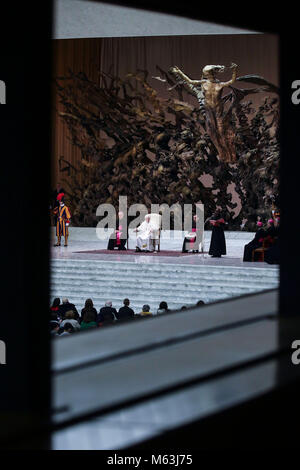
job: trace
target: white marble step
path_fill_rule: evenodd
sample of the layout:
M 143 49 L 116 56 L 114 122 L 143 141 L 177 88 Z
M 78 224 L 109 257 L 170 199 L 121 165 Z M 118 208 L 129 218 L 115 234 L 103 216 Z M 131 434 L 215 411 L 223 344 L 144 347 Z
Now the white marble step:
M 252 267 L 248 269 L 230 266 L 207 266 L 209 265 L 169 264 L 155 264 L 127 262 L 119 262 L 98 261 L 64 260 L 59 259 L 51 261 L 51 268 L 57 272 L 72 272 L 91 273 L 95 275 L 105 273 L 115 272 L 116 270 L 120 273 L 127 273 L 132 272 L 136 273 L 141 272 L 151 274 L 158 274 L 162 275 L 170 273 L 174 275 L 182 273 L 191 274 L 200 273 L 204 275 L 206 274 L 210 276 L 214 274 L 222 276 L 232 276 L 239 277 L 241 274 L 243 277 L 254 276 L 264 278 L 273 278 L 278 276 L 278 267 L 266 268 L 260 267 L 258 268 Z
M 167 301 L 171 309 L 179 308 L 183 305 L 193 305 L 200 299 L 206 303 L 258 291 L 278 287 L 278 268 L 243 268 L 227 266 L 217 266 L 178 264 L 164 264 L 105 261 L 101 260 L 74 260 L 54 259 L 51 263 L 51 298 L 58 297 L 68 297 L 69 301 L 75 303 L 78 309 L 82 308 L 87 297 L 92 298 L 96 308 L 99 309 L 109 298 L 117 308 L 121 307 L 124 297 L 130 297 L 131 305 L 136 312 L 141 310 L 143 303 L 149 303 L 152 310 L 156 310 L 159 303 L 163 300 Z
M 137 302 L 141 301 L 145 303 L 145 297 L 151 296 L 151 299 L 160 302 L 161 300 L 172 299 L 176 299 L 176 303 L 183 303 L 192 298 L 202 298 L 203 296 L 213 298 L 217 298 L 236 296 L 253 292 L 259 292 L 265 289 L 258 289 L 260 288 L 246 290 L 232 289 L 217 289 L 212 287 L 212 288 L 199 289 L 192 292 L 179 291 L 167 292 L 164 289 L 160 290 L 150 290 L 129 288 L 125 289 L 113 289 L 105 290 L 100 288 L 101 293 L 101 297 L 105 297 L 106 300 L 113 299 L 117 296 L 123 299 L 127 297 Z M 68 291 L 68 298 L 72 298 L 74 296 L 79 296 L 85 299 L 89 297 L 94 299 L 97 291 L 93 290 L 83 289 L 71 290 Z M 51 290 L 53 294 L 59 292 L 63 293 L 67 291 L 66 287 L 63 289 L 58 287 Z
M 142 282 L 145 279 L 154 284 L 158 282 L 164 282 L 181 283 L 185 281 L 185 283 L 204 283 L 212 281 L 227 283 L 238 283 L 251 282 L 258 283 L 262 282 L 271 283 L 278 282 L 278 277 L 276 274 L 272 276 L 266 276 L 262 273 L 249 273 L 243 275 L 238 273 L 206 272 L 201 272 L 201 270 L 193 272 L 181 271 L 183 272 L 173 271 L 167 272 L 163 270 L 159 272 L 131 270 L 118 272 L 111 270 L 94 272 L 93 270 L 89 272 L 81 269 L 76 271 L 72 270 L 61 270 L 54 268 L 52 272 L 53 279 L 57 279 L 62 280 L 66 278 L 71 278 L 75 281 L 105 281 L 114 282 L 114 280 L 118 279 L 126 281 L 128 277 L 132 279 L 137 279 Z
M 238 294 L 240 292 L 242 293 L 269 288 L 275 288 L 277 287 L 276 283 L 256 284 L 241 285 L 237 284 L 223 284 L 211 281 L 209 283 L 195 284 L 192 286 L 183 282 L 179 285 L 170 283 L 168 285 L 158 284 L 148 284 L 146 279 L 141 283 L 139 279 L 131 279 L 130 282 L 116 282 L 116 279 L 113 284 L 105 283 L 100 281 L 93 284 L 84 283 L 78 284 L 73 284 L 72 279 L 59 282 L 52 281 L 52 289 L 57 290 L 57 289 L 64 290 L 68 289 L 72 292 L 78 293 L 87 292 L 96 292 L 100 290 L 104 291 L 107 293 L 113 293 L 117 290 L 121 291 L 136 292 L 144 292 L 149 289 L 159 293 L 161 293 L 172 290 L 177 295 L 187 296 L 196 290 L 203 292 L 212 292 L 212 291 Z
M 245 290 L 260 288 L 263 280 L 250 278 L 246 279 L 237 278 L 231 279 L 223 279 L 220 277 L 209 278 L 208 276 L 189 279 L 189 276 L 177 276 L 171 279 L 162 277 L 154 279 L 147 276 L 145 278 L 135 275 L 130 277 L 132 284 L 140 289 L 150 288 L 158 290 L 173 289 L 179 290 L 192 291 L 198 288 L 216 288 L 220 286 L 224 289 L 247 289 Z M 104 289 L 128 288 L 128 280 L 124 279 L 116 279 L 115 275 L 106 276 L 90 277 L 87 275 L 73 274 L 67 277 L 57 273 L 52 276 L 52 286 L 56 287 L 60 286 L 65 287 L 72 284 L 73 289 L 77 289 L 81 287 L 83 283 L 85 288 L 92 290 L 98 289 L 100 285 Z M 276 288 L 278 284 L 276 279 L 269 279 L 264 281 L 264 286 L 270 288 Z

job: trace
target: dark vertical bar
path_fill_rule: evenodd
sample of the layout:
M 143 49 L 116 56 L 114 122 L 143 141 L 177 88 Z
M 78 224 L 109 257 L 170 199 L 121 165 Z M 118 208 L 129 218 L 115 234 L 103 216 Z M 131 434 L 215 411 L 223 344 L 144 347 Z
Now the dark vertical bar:
M 291 23 L 289 32 L 285 31 L 280 35 L 281 77 L 280 83 L 281 95 L 281 112 L 280 116 L 281 124 L 280 187 L 281 222 L 280 243 L 280 286 L 279 307 L 280 315 L 278 327 L 278 342 L 280 348 L 290 344 L 290 354 L 289 359 L 285 364 L 279 363 L 276 372 L 277 382 L 281 383 L 282 378 L 288 377 L 296 366 L 292 361 L 292 354 L 295 350 L 292 346 L 295 340 L 300 340 L 299 277 L 300 254 L 298 245 L 300 225 L 299 210 L 299 193 L 300 187 L 299 180 L 298 161 L 300 156 L 299 139 L 300 107 L 300 86 L 297 100 L 294 93 L 298 90 L 293 87 L 296 81 L 300 81 L 300 70 L 298 58 L 295 53 L 296 35 L 297 27 Z M 288 394 L 281 401 L 284 412 L 279 415 L 281 429 L 287 428 L 285 416 L 289 416 L 287 436 L 291 443 L 294 435 L 297 435 L 297 422 L 293 418 L 298 409 L 299 381 L 295 381 L 290 385 Z
M 50 179 L 50 98 L 52 1 L 46 0 L 39 6 L 35 3 L 5 4 L 1 10 L 1 45 L 0 78 L 6 85 L 6 104 L 0 106 L 1 198 L 1 306 L 0 339 L 6 344 L 6 364 L 0 365 L 0 448 L 47 447 L 42 431 L 48 427 L 50 414 L 50 347 L 48 327 L 48 270 L 49 248 L 48 198 Z
M 298 168 L 300 156 L 299 139 L 300 104 L 294 104 L 291 97 L 295 91 L 292 87 L 293 82 L 300 79 L 300 72 L 299 61 L 294 51 L 297 40 L 295 30 L 292 26 L 290 32 L 283 32 L 280 37 L 281 51 L 281 81 L 280 85 L 281 91 L 281 159 L 280 169 L 281 179 L 280 185 L 281 217 L 280 254 L 281 258 L 280 277 L 280 313 L 285 316 L 300 315 L 299 302 L 299 275 L 300 253 L 299 249 L 300 215 L 299 195 L 300 187 L 299 172 Z

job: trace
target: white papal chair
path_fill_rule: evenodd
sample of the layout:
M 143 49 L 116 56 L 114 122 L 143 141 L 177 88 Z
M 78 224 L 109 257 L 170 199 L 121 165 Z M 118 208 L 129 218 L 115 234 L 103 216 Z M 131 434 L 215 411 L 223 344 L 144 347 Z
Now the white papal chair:
M 151 238 L 153 245 L 155 251 L 157 246 L 157 251 L 160 251 L 160 243 L 161 225 L 161 221 L 162 219 L 161 214 L 154 213 L 150 213 L 150 222 L 154 227 L 154 229 L 151 235 Z

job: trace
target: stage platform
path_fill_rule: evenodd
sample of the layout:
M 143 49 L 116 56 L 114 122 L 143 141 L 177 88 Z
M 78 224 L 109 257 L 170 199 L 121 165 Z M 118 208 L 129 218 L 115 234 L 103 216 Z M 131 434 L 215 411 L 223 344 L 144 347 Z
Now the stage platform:
M 70 227 L 69 247 L 51 247 L 51 302 L 54 297 L 66 297 L 80 309 L 84 306 L 85 298 L 92 298 L 97 309 L 101 308 L 106 300 L 111 300 L 117 309 L 122 306 L 122 300 L 126 297 L 130 298 L 132 307 L 136 313 L 140 312 L 143 304 L 149 304 L 152 312 L 156 312 L 160 301 L 167 301 L 170 309 L 180 309 L 183 305 L 192 306 L 199 300 L 209 303 L 218 300 L 278 287 L 279 267 L 260 262 L 252 263 L 242 261 L 244 245 L 252 239 L 255 234 L 247 232 L 225 232 L 227 248 L 227 255 L 221 258 L 211 258 L 208 253 L 211 232 L 205 232 L 204 253 L 182 255 L 181 250 L 184 233 L 173 233 L 171 240 L 168 233 L 162 233 L 161 242 L 161 253 L 149 254 L 131 252 L 106 252 L 107 241 L 98 239 L 95 228 L 80 228 Z M 129 250 L 135 249 L 134 235 L 130 234 Z M 51 246 L 56 240 L 53 236 Z

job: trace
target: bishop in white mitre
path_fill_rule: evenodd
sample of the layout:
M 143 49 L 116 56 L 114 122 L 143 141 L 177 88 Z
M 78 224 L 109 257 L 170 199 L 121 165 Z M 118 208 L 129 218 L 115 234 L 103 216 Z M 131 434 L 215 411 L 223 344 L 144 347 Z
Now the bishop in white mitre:
M 151 222 L 151 218 L 149 214 L 145 216 L 145 219 L 138 228 L 134 229 L 137 233 L 136 246 L 136 251 L 153 251 L 153 245 L 151 237 L 151 235 L 154 231 L 156 228 Z

